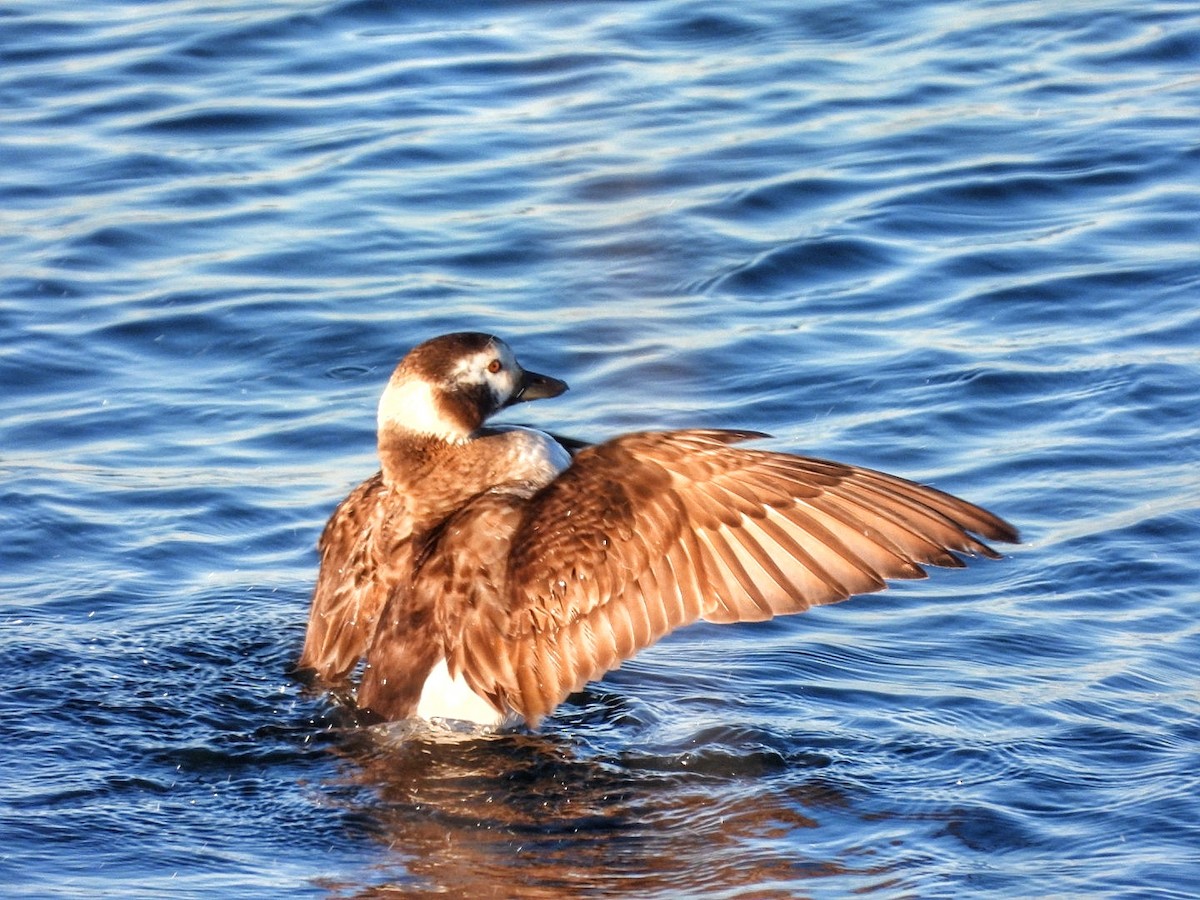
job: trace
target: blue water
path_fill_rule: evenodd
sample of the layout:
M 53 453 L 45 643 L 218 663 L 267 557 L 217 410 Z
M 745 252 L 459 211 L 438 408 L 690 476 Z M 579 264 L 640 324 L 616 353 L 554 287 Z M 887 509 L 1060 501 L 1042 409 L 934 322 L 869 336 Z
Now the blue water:
M 612 2 L 473 4 L 354 2 L 46 2 L 0 7 L 0 660 L 0 892 L 10 896 L 845 897 L 1194 897 L 1200 870 L 1200 17 L 1193 2 Z M 356 733 L 329 698 L 307 693 L 284 673 L 300 649 L 321 524 L 349 487 L 373 472 L 373 405 L 397 357 L 421 338 L 466 327 L 501 333 L 529 366 L 568 379 L 572 392 L 509 417 L 594 441 L 627 429 L 692 425 L 764 429 L 775 446 L 887 469 L 964 495 L 1014 521 L 1026 539 L 1009 557 L 772 623 L 682 630 L 564 707 L 541 731 L 463 743 Z

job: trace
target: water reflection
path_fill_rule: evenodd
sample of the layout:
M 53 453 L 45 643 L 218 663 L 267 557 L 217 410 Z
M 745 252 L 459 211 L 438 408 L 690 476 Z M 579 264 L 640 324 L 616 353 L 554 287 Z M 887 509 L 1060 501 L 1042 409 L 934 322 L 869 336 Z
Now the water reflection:
M 359 731 L 337 750 L 345 759 L 343 782 L 335 787 L 388 852 L 382 864 L 392 870 L 374 885 L 324 885 L 336 896 L 369 897 L 436 894 L 467 897 L 676 896 L 731 892 L 740 897 L 796 896 L 797 882 L 837 875 L 862 878 L 864 890 L 895 882 L 877 860 L 831 860 L 814 851 L 823 811 L 846 812 L 847 801 L 822 775 L 823 757 L 809 756 L 763 764 L 771 755 L 731 744 L 703 744 L 699 735 L 686 753 L 646 752 L 635 757 L 607 758 L 568 738 L 551 734 L 513 734 L 477 738 L 392 727 L 389 732 Z

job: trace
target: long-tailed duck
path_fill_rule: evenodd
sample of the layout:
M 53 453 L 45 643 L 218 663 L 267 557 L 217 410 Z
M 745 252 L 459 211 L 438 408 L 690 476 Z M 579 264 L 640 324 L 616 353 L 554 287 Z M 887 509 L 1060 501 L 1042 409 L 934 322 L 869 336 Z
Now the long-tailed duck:
M 923 564 L 961 568 L 960 555 L 1000 556 L 978 538 L 1017 542 L 1017 531 L 1003 519 L 954 496 L 873 470 L 823 460 L 732 446 L 765 435 L 748 431 L 692 430 L 632 433 L 570 454 L 563 442 L 530 428 L 484 426 L 491 415 L 518 402 L 557 396 L 567 389 L 565 382 L 523 369 L 505 342 L 485 333 L 454 333 L 423 342 L 404 357 L 392 375 L 377 408 L 380 471 L 357 487 L 335 510 L 320 539 L 320 566 L 300 666 L 326 682 L 344 681 L 366 656 L 356 704 L 373 718 L 459 719 L 490 727 L 523 720 L 534 726 L 570 695 L 674 629 L 697 620 L 724 623 L 767 619 L 884 588 L 886 578 L 924 578 Z

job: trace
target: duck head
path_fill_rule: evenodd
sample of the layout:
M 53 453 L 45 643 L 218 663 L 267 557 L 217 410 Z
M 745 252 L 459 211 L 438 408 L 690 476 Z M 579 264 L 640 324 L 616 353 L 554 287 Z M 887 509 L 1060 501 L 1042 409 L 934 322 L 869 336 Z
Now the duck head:
M 405 434 L 437 438 L 449 442 L 464 442 L 495 413 L 516 403 L 557 396 L 567 390 L 567 384 L 561 380 L 524 369 L 504 340 L 489 334 L 474 332 L 459 332 L 436 337 L 415 347 L 397 365 L 381 397 L 378 409 L 379 436 Z

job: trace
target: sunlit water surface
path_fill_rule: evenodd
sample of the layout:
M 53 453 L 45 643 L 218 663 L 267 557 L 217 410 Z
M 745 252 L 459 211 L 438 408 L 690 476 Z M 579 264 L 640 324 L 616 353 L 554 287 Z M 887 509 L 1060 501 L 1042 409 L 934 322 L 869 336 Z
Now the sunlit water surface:
M 1192 2 L 670 2 L 471 5 L 365 2 L 59 2 L 0 9 L 0 555 L 0 632 L 6 684 L 0 695 L 0 892 L 18 896 L 459 896 L 476 897 L 1193 896 L 1200 879 L 1200 471 L 1200 15 Z M 1008 557 L 774 623 L 681 631 L 567 705 L 539 732 L 472 741 L 348 728 L 333 702 L 285 676 L 301 644 L 320 525 L 349 487 L 373 471 L 373 404 L 395 360 L 417 340 L 462 327 L 500 332 L 532 367 L 570 380 L 567 396 L 522 409 L 517 419 L 592 440 L 635 428 L 694 425 L 755 428 L 777 435 L 771 445 L 880 467 L 960 493 L 1011 518 L 1026 538 Z

